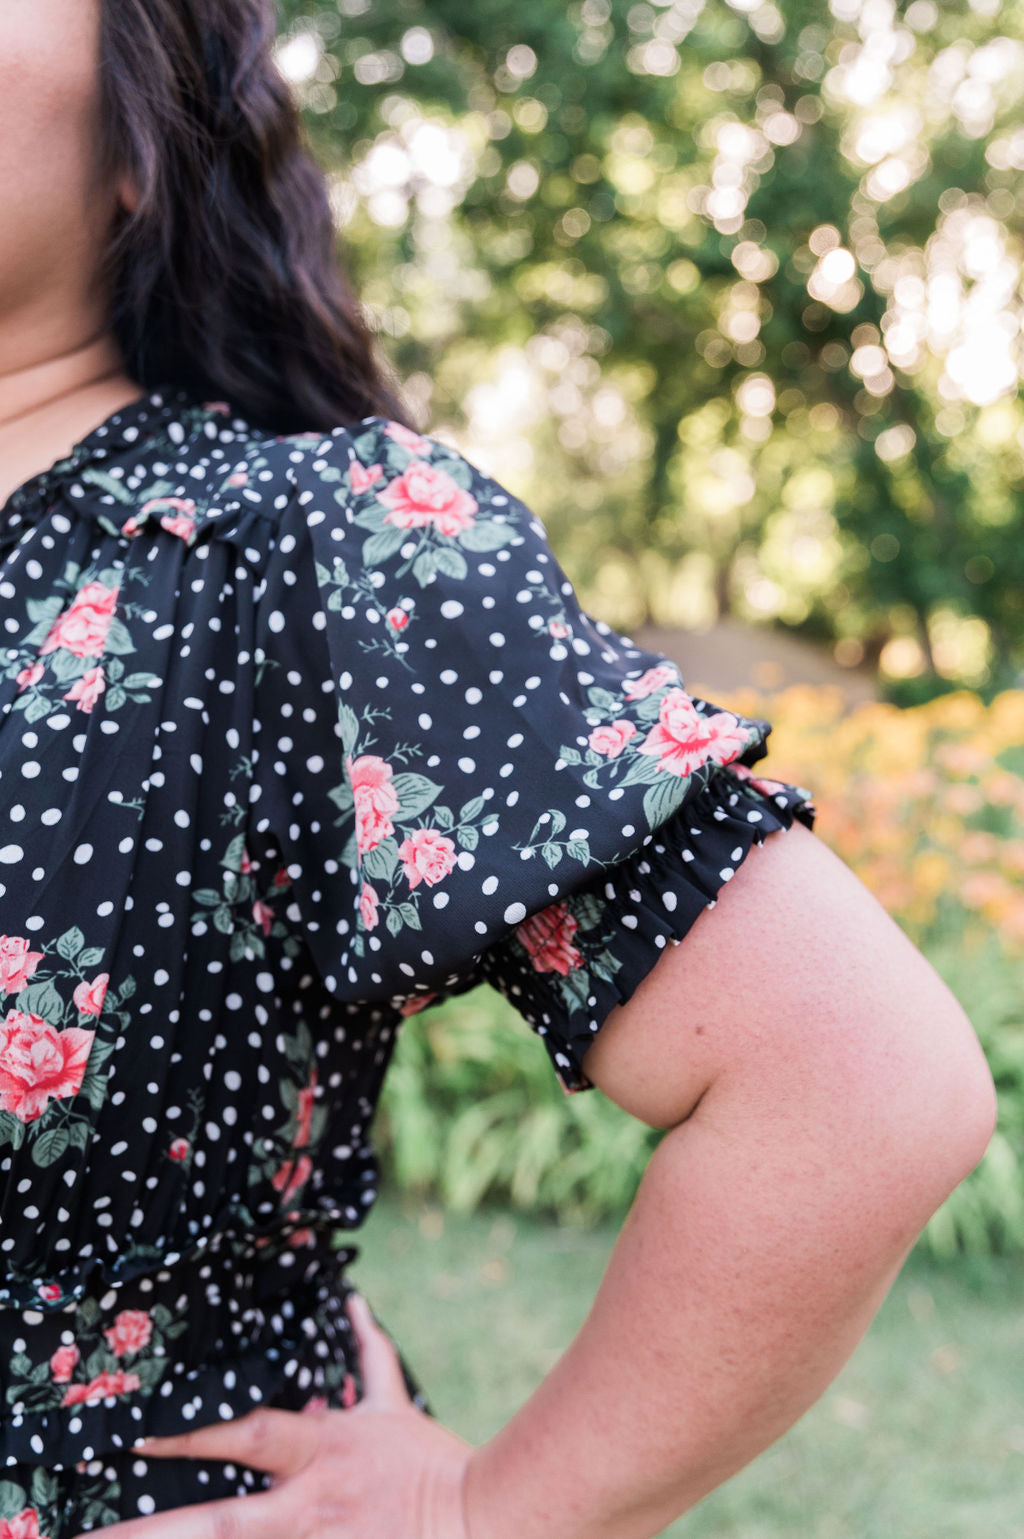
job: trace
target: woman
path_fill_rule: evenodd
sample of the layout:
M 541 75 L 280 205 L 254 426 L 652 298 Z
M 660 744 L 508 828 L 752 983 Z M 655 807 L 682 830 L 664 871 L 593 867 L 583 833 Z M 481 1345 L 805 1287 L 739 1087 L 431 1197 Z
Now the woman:
M 688 697 L 675 667 L 583 614 L 530 511 L 454 450 L 412 428 L 382 379 L 358 313 L 332 266 L 329 208 L 269 54 L 272 20 L 264 0 L 9 0 L 0 11 L 0 613 L 6 647 L 0 679 L 0 972 L 6 1012 L 0 1026 L 0 1360 L 3 1376 L 0 1535 L 60 1539 L 108 1526 L 118 1538 L 313 1535 L 321 1539 L 635 1539 L 654 1534 L 780 1435 L 821 1392 L 856 1345 L 929 1215 L 979 1159 L 993 1127 L 993 1087 L 964 1010 L 851 871 L 814 836 L 810 792 L 753 774 L 771 727 Z M 376 1164 L 366 1133 L 402 1018 L 485 979 L 504 991 L 540 1035 L 566 1092 L 598 1087 L 632 1114 L 664 1130 L 584 1327 L 532 1397 L 492 1441 L 475 1450 L 436 1422 L 400 1354 L 348 1283 L 337 1231 L 359 1227 L 374 1197 Z

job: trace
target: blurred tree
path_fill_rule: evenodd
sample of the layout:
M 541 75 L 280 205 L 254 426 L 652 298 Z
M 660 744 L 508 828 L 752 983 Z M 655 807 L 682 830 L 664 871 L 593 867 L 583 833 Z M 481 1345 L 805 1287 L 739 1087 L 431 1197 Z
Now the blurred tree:
M 868 0 L 558 0 L 283 0 L 279 61 L 304 107 L 313 146 L 332 176 L 345 260 L 425 430 L 447 432 L 538 509 L 586 604 L 622 630 L 644 622 L 701 625 L 723 612 L 826 639 L 842 662 L 880 661 L 892 697 L 911 701 L 964 683 L 990 694 L 1024 677 L 1024 416 L 1020 405 L 1024 0 L 972 0 L 964 7 Z

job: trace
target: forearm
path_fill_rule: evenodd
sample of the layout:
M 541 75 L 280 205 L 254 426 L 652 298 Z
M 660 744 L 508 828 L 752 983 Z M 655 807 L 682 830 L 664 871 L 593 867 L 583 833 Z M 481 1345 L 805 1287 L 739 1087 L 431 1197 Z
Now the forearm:
M 835 1139 L 825 1134 L 810 1170 L 805 1139 L 787 1156 L 787 1118 L 752 1115 L 741 1136 L 725 1133 L 731 1113 L 716 1115 L 698 1115 L 666 1134 L 650 1163 L 590 1311 L 577 1337 L 523 1408 L 470 1461 L 465 1492 L 470 1539 L 649 1539 L 771 1443 L 811 1405 L 849 1357 L 880 1304 L 919 1228 L 945 1188 L 894 1209 L 885 1186 L 852 1192 L 850 1170 L 835 1169 Z

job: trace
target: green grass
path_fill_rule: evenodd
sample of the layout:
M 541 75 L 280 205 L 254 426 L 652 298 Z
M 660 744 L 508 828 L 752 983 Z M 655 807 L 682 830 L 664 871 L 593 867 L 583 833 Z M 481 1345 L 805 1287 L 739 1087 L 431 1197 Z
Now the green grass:
M 674 1539 L 990 1539 L 1024 1539 L 1024 1267 L 1020 1260 L 960 1259 L 939 1264 L 918 1254 L 911 1259 L 864 1342 L 832 1388 L 787 1436 L 665 1533 Z M 364 1229 L 352 1275 L 400 1346 L 439 1420 L 475 1444 L 487 1439 L 516 1410 L 567 1345 L 588 1311 L 616 1236 L 617 1226 L 567 1229 L 494 1210 L 459 1216 L 394 1196 L 384 1196 Z

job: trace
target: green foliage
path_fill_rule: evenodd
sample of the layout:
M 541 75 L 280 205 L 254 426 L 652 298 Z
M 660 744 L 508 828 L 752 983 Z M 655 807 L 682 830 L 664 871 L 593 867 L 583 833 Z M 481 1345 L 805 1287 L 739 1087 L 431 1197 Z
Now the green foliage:
M 406 1192 L 438 1199 L 455 1211 L 471 1212 L 486 1202 L 504 1202 L 518 1209 L 555 1215 L 568 1224 L 583 1224 L 626 1211 L 660 1134 L 627 1115 L 594 1089 L 568 1098 L 560 1088 L 544 1047 L 502 997 L 485 986 L 407 1019 L 386 1080 L 375 1127 L 385 1173 Z
M 999 1105 L 998 1127 L 980 1165 L 954 1193 L 929 1224 L 922 1243 L 936 1255 L 944 1258 L 959 1252 L 977 1255 L 1024 1252 L 1024 963 L 1007 958 L 995 933 L 989 932 L 982 947 L 967 954 L 958 935 L 949 934 L 944 942 L 929 947 L 929 959 L 966 1008 L 984 1049 L 997 1088 Z
M 304 107 L 313 147 L 332 175 L 348 264 L 385 349 L 426 425 L 450 426 L 537 507 L 586 602 L 621 630 L 646 621 L 704 623 L 722 611 L 795 628 L 873 663 L 894 635 L 914 641 L 919 662 L 885 654 L 886 678 L 919 673 L 925 697 L 951 679 L 989 693 L 1014 682 L 1024 661 L 1024 560 L 1019 353 L 1009 341 L 1020 321 L 1020 101 L 1024 80 L 1024 0 L 957 6 L 865 0 L 781 0 L 755 5 L 735 0 L 520 0 L 283 0 L 283 58 Z

